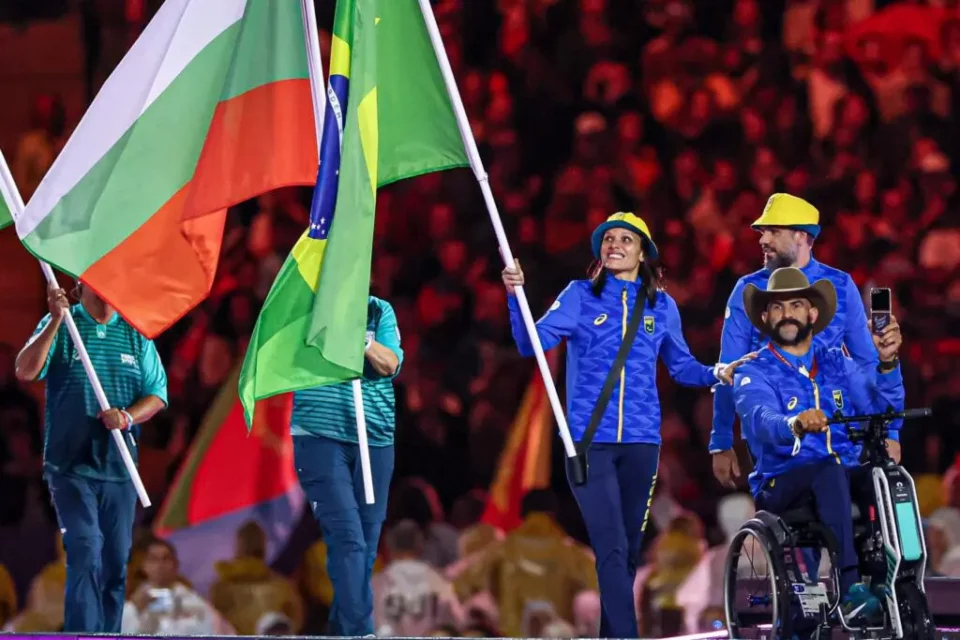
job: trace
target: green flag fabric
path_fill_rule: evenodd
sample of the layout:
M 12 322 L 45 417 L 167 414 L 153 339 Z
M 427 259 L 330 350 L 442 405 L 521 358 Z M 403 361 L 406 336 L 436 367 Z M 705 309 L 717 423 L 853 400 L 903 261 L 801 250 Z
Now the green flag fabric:
M 12 183 L 13 179 L 2 153 L 0 151 L 0 165 L 4 174 L 0 179 L 0 230 L 13 224 L 13 218 L 11 212 L 13 194 L 9 193 L 7 189 L 16 188 Z
M 334 21 L 328 97 L 320 153 L 320 166 L 310 214 L 310 225 L 286 260 L 264 304 L 244 360 L 239 383 L 247 424 L 252 424 L 255 401 L 281 393 L 346 381 L 362 375 L 377 188 L 408 177 L 469 165 L 455 117 L 417 0 L 339 0 Z
M 13 222 L 9 207 L 7 203 L 4 198 L 0 198 L 0 230 L 12 224 Z

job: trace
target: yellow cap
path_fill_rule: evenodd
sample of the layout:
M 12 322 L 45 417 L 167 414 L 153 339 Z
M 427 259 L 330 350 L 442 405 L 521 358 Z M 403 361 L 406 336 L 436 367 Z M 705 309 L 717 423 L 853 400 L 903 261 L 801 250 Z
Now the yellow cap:
M 605 232 L 612 228 L 625 228 L 638 234 L 642 237 L 646 257 L 652 260 L 657 258 L 658 252 L 656 245 L 652 240 L 648 226 L 642 219 L 631 212 L 617 212 L 609 217 L 595 229 L 592 235 L 592 249 L 596 258 L 600 260 L 600 248 Z
M 804 231 L 816 237 L 820 233 L 819 218 L 819 212 L 812 204 L 801 198 L 786 193 L 777 193 L 770 197 L 760 217 L 751 224 L 752 228 L 765 227 L 784 227 Z

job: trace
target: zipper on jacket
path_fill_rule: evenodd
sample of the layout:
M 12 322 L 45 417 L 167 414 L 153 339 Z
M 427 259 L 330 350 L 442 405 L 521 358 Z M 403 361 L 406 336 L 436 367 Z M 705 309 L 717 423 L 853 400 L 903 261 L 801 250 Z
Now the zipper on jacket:
M 625 376 L 626 362 L 625 361 L 620 373 L 620 392 L 618 414 L 618 423 L 617 442 L 622 443 L 624 410 Z M 622 294 L 622 333 L 621 338 L 624 339 L 626 335 L 628 322 L 628 307 L 627 302 L 628 296 L 626 287 L 624 287 Z
M 828 454 L 833 456 L 838 464 L 841 464 L 840 458 L 834 451 L 832 448 L 831 435 L 831 430 L 828 424 L 828 428 L 826 432 L 826 446 Z M 821 409 L 819 387 L 812 377 L 810 378 L 813 389 L 815 404 L 816 409 Z

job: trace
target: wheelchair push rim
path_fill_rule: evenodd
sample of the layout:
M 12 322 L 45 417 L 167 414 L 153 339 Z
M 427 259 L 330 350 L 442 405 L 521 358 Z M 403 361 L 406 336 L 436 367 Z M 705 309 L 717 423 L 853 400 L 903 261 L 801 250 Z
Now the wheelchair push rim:
M 747 523 L 731 540 L 724 569 L 724 610 L 729 638 L 763 637 L 778 638 L 791 633 L 790 612 L 790 592 L 782 577 L 785 573 L 782 561 L 769 536 L 763 529 Z M 745 558 L 751 575 L 745 579 L 757 585 L 757 590 L 748 590 L 745 598 L 738 592 L 742 579 L 739 574 L 741 558 Z M 766 567 L 764 572 L 758 571 L 757 563 L 761 559 Z M 743 614 L 750 609 L 758 609 L 757 613 Z M 758 611 L 765 607 L 769 613 Z M 750 631 L 751 635 L 744 635 L 744 631 Z

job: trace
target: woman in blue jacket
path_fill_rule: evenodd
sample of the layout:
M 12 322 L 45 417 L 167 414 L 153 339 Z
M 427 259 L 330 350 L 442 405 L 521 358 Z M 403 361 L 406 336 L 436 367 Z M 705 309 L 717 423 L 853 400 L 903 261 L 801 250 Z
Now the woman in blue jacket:
M 571 282 L 535 326 L 546 351 L 567 339 L 567 415 L 572 437 L 581 440 L 603 384 L 619 350 L 638 296 L 643 299 L 641 325 L 588 451 L 587 483 L 579 486 L 570 483 L 584 519 L 595 555 L 602 603 L 600 637 L 638 637 L 633 589 L 637 563 L 657 474 L 659 456 L 661 416 L 656 383 L 658 357 L 663 359 L 673 379 L 690 387 L 707 387 L 730 380 L 738 363 L 711 367 L 700 364 L 691 354 L 682 334 L 679 312 L 675 301 L 662 289 L 655 267 L 650 264 L 658 255 L 645 221 L 631 213 L 616 213 L 592 233 L 592 251 L 600 263 L 591 279 Z M 522 355 L 534 355 L 514 292 L 525 281 L 518 262 L 516 268 L 503 270 L 513 335 Z

